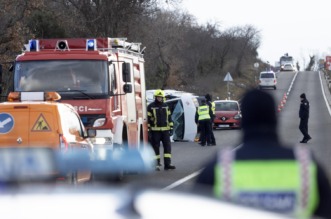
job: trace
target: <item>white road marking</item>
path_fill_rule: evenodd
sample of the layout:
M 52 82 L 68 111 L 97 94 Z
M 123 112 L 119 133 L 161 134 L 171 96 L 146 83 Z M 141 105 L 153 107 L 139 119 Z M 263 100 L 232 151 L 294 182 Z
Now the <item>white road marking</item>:
M 165 191 L 170 190 L 180 185 L 193 178 L 197 176 L 202 172 L 204 168 L 203 168 L 199 170 L 179 180 L 162 189 L 161 190 L 161 191 Z M 236 150 L 242 146 L 242 144 L 241 144 L 237 146 L 232 150 Z

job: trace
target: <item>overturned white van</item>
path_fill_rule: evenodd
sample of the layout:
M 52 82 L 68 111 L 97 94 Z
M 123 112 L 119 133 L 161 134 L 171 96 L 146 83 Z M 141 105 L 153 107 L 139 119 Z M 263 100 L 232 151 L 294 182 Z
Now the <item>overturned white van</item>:
M 193 142 L 197 132 L 197 126 L 195 122 L 195 116 L 196 110 L 199 105 L 197 97 L 191 94 L 183 94 L 176 98 L 170 99 L 166 101 L 170 108 L 172 113 L 172 118 L 174 125 L 174 133 L 172 137 L 172 141 L 191 141 Z

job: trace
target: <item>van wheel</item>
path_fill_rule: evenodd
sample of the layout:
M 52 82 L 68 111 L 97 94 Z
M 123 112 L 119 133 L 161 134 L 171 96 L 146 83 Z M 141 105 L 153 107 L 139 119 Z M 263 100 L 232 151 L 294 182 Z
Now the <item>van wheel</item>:
M 274 86 L 274 90 L 276 90 L 276 86 Z

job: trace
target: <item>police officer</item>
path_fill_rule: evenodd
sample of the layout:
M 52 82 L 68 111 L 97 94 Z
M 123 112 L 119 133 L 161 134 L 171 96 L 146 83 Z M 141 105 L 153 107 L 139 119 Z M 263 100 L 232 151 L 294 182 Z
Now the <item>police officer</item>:
M 211 126 L 210 133 L 211 141 L 211 145 L 214 146 L 216 145 L 216 142 L 215 137 L 213 131 L 213 125 L 215 117 L 215 104 L 212 100 L 212 96 L 210 94 L 206 94 L 205 96 L 207 103 L 207 105 L 211 108 L 212 112 L 211 119 Z
M 300 95 L 301 101 L 299 112 L 300 123 L 299 128 L 303 135 L 303 139 L 299 142 L 302 143 L 307 143 L 311 138 L 311 137 L 308 133 L 308 128 L 309 110 L 309 102 L 306 98 L 305 92 Z
M 156 158 L 156 171 L 160 171 L 161 167 L 160 146 L 161 141 L 163 146 L 164 151 L 163 156 L 164 154 L 164 170 L 171 170 L 177 168 L 171 164 L 171 144 L 170 137 L 173 133 L 173 123 L 171 117 L 171 112 L 168 106 L 164 101 L 165 97 L 164 91 L 159 89 L 154 92 L 155 101 L 148 105 L 147 109 L 149 134 L 151 139 L 151 143 L 155 152 Z
M 206 146 L 206 141 L 208 146 L 211 146 L 211 121 L 212 111 L 206 102 L 206 99 L 202 99 L 201 104 L 197 109 L 195 117 L 195 121 L 197 125 L 198 124 L 200 131 L 200 145 L 202 146 Z
M 330 185 L 325 173 L 322 168 L 314 159 L 308 148 L 300 146 L 292 147 L 282 145 L 278 138 L 277 127 L 276 107 L 274 99 L 270 94 L 256 89 L 247 92 L 242 101 L 242 118 L 243 144 L 236 150 L 232 148 L 221 149 L 212 161 L 207 165 L 199 176 L 196 182 L 195 191 L 203 185 L 207 186 L 216 197 L 250 206 L 261 208 L 302 218 L 308 218 L 312 215 L 324 218 L 331 218 L 331 196 Z

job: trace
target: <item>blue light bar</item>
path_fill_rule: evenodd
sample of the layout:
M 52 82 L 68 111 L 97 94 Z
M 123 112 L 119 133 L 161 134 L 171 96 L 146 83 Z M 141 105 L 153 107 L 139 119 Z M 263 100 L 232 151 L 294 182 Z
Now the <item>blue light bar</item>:
M 28 47 L 29 51 L 39 51 L 39 40 L 29 40 L 29 49 Z
M 86 50 L 89 51 L 93 51 L 97 50 L 97 44 L 96 39 L 88 39 L 86 42 Z

